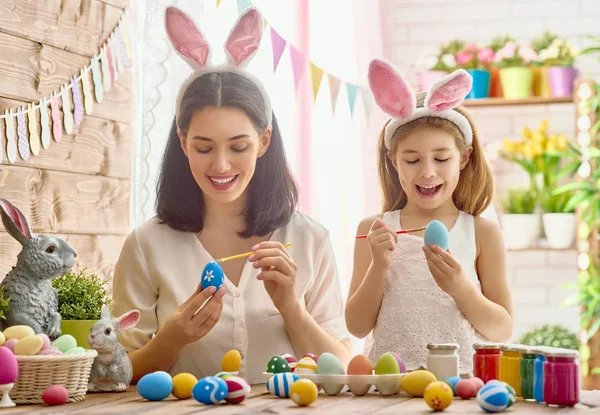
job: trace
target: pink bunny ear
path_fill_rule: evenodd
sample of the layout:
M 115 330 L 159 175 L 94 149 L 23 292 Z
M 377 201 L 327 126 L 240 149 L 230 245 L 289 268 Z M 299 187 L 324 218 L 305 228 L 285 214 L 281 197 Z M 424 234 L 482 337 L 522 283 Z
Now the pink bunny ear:
M 140 312 L 137 310 L 132 310 L 128 312 L 117 318 L 117 321 L 119 325 L 119 330 L 126 330 L 134 327 L 138 322 L 140 318 Z
M 368 81 L 375 100 L 379 107 L 387 114 L 394 118 L 406 118 L 411 116 L 416 107 L 416 98 L 412 89 L 404 79 L 390 63 L 381 59 L 375 59 L 369 64 L 368 75 Z
M 225 49 L 228 63 L 241 67 L 245 67 L 252 58 L 258 49 L 262 37 L 263 27 L 263 18 L 256 8 L 250 8 L 244 14 L 240 16 L 229 35 L 225 44 Z
M 178 8 L 171 6 L 166 9 L 165 14 L 165 24 L 167 33 L 170 41 L 175 49 L 190 66 L 194 69 L 199 69 L 207 64 L 210 54 L 210 47 L 204 36 L 190 17 Z
M 424 106 L 434 112 L 439 112 L 454 108 L 461 104 L 471 89 L 472 85 L 472 77 L 464 69 L 459 69 L 437 81 L 429 90 L 425 99 Z
M 21 245 L 25 245 L 32 237 L 31 230 L 25 217 L 22 212 L 6 199 L 0 198 L 0 211 L 3 223 L 7 232 L 17 240 Z

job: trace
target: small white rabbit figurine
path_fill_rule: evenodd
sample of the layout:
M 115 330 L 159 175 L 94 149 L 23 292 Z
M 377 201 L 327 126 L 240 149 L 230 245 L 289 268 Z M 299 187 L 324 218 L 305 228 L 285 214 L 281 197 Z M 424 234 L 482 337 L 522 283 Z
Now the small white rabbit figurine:
M 88 392 L 121 392 L 126 391 L 130 384 L 133 375 L 132 364 L 125 350 L 118 340 L 119 331 L 134 328 L 140 318 L 140 311 L 132 310 L 117 318 L 112 318 L 110 311 L 107 306 L 103 305 L 101 313 L 101 319 L 96 322 L 91 329 L 88 341 L 91 348 L 96 350 L 98 354 L 95 358 L 92 366 L 88 388 Z

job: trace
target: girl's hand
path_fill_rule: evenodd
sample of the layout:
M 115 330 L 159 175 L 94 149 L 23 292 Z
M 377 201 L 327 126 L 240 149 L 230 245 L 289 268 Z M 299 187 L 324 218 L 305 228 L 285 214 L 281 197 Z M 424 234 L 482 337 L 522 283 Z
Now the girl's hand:
M 454 297 L 464 289 L 465 285 L 469 283 L 469 279 L 464 271 L 462 266 L 453 256 L 449 250 L 445 251 L 436 245 L 432 245 L 431 248 L 425 245 L 423 249 L 429 269 L 439 287 L 450 296 Z
M 372 261 L 374 265 L 387 269 L 391 265 L 392 259 L 392 252 L 394 251 L 398 238 L 396 231 L 389 225 L 387 225 L 379 218 L 374 221 L 367 238 L 372 257 Z
M 297 306 L 298 302 L 295 296 L 295 283 L 297 267 L 283 245 L 279 242 L 268 241 L 260 243 L 252 249 L 256 252 L 247 259 L 253 263 L 253 268 L 260 268 L 262 272 L 257 277 L 257 279 L 263 281 L 266 290 L 273 302 L 276 308 L 283 314 Z
M 157 334 L 163 336 L 173 344 L 181 348 L 186 345 L 200 339 L 210 332 L 219 320 L 221 314 L 223 303 L 223 297 L 227 291 L 222 287 L 216 292 L 216 287 L 212 286 L 202 290 L 200 283 L 197 290 L 183 303 L 178 308 L 168 319 Z M 204 304 L 204 307 L 196 314 L 194 313 Z

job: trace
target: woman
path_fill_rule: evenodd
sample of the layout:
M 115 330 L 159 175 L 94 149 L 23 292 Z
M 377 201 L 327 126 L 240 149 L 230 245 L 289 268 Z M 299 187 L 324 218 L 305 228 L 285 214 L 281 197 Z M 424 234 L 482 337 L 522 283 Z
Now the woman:
M 210 52 L 204 38 L 193 22 L 178 9 L 171 7 L 166 12 L 167 32 L 174 47 L 196 70 L 181 87 L 177 101 L 176 115 L 167 144 L 157 190 L 157 215 L 128 235 L 116 267 L 113 287 L 114 313 L 119 314 L 130 309 L 139 309 L 142 317 L 136 328 L 121 333 L 120 340 L 128 351 L 133 365 L 135 381 L 147 373 L 164 369 L 172 374 L 187 372 L 203 378 L 221 371 L 221 359 L 228 350 L 237 349 L 242 355 L 240 374 L 251 383 L 264 383 L 263 373 L 272 355 L 290 353 L 300 357 L 307 353 L 333 352 L 346 364 L 351 354 L 343 313 L 343 304 L 333 251 L 327 229 L 297 211 L 297 190 L 286 161 L 279 130 L 271 109 L 270 100 L 261 83 L 242 67 L 256 52 L 262 32 L 262 18 L 254 8 L 242 15 L 227 40 L 228 64 L 217 67 L 206 65 Z M 199 287 L 202 270 L 213 259 L 255 250 L 250 258 L 221 263 L 226 276 L 223 287 L 203 290 Z

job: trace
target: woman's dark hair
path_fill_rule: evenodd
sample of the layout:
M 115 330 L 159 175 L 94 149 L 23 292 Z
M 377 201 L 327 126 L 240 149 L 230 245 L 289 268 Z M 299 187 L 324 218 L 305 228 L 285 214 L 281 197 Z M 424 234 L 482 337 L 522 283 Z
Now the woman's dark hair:
M 181 147 L 177 131 L 177 122 L 181 133 L 187 134 L 193 113 L 207 106 L 224 107 L 234 107 L 243 110 L 251 120 L 258 131 L 262 133 L 267 125 L 267 120 L 264 102 L 260 91 L 252 81 L 235 73 L 224 72 L 206 74 L 194 80 L 189 86 L 183 95 L 179 120 L 173 121 L 162 163 L 157 186 L 156 212 L 159 220 L 174 229 L 189 232 L 200 232 L 203 228 L 205 213 L 204 195 L 194 178 L 190 169 L 189 162 Z M 245 238 L 266 235 L 278 228 L 287 225 L 298 203 L 298 190 L 287 162 L 279 129 L 273 114 L 270 145 L 265 154 L 257 160 L 255 172 L 247 188 L 248 195 L 244 213 L 247 227 L 239 235 Z

